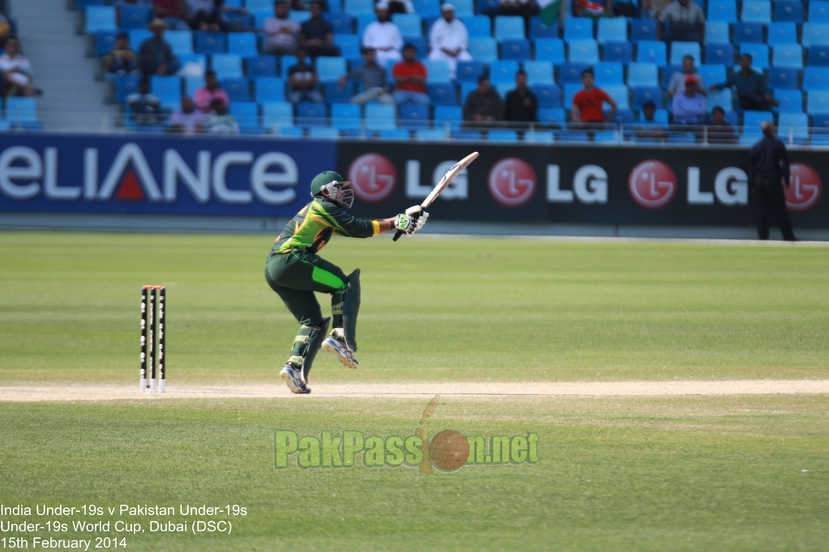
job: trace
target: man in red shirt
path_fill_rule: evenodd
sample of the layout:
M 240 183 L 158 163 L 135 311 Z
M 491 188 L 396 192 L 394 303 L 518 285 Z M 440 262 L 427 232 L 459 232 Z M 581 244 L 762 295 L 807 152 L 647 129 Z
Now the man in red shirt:
M 616 101 L 600 88 L 594 86 L 594 71 L 588 68 L 583 71 L 581 77 L 584 89 L 574 94 L 571 116 L 573 122 L 577 125 L 593 126 L 613 121 L 618 107 Z M 603 106 L 606 101 L 611 107 L 609 115 L 605 118 Z
M 406 44 L 403 49 L 403 61 L 397 63 L 393 66 L 392 73 L 396 86 L 393 97 L 397 104 L 412 103 L 419 105 L 430 105 L 430 99 L 426 92 L 425 82 L 427 77 L 427 70 L 424 64 L 416 59 L 416 47 L 412 44 Z

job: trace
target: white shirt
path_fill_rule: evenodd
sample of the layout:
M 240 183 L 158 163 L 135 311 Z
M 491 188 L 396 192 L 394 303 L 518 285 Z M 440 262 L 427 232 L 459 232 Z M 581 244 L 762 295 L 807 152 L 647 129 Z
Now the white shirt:
M 454 18 L 450 24 L 442 17 L 434 22 L 431 29 L 429 37 L 429 44 L 431 49 L 440 49 L 445 48 L 450 50 L 454 50 L 458 48 L 462 50 L 467 50 L 469 41 L 466 27 L 459 19 Z
M 387 22 L 381 23 L 376 21 L 369 24 L 366 28 L 362 39 L 362 43 L 364 47 L 372 48 L 379 50 L 390 46 L 399 53 L 403 46 L 403 39 L 397 26 L 391 22 Z
M 186 0 L 185 2 L 187 6 L 189 12 L 191 16 L 195 15 L 199 11 L 211 12 L 214 5 L 212 0 Z
M 0 55 L 0 70 L 4 72 L 8 72 L 15 69 L 19 69 L 25 76 L 26 74 L 25 83 L 23 77 L 13 79 L 20 84 L 27 84 L 31 82 L 32 70 L 29 60 L 21 54 L 16 55 L 14 58 L 10 58 L 8 54 Z

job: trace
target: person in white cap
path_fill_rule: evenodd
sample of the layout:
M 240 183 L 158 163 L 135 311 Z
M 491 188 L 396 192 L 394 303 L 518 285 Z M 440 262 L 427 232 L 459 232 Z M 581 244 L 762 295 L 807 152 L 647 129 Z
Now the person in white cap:
M 441 8 L 442 18 L 437 19 L 430 30 L 429 39 L 430 52 L 428 58 L 432 60 L 446 60 L 449 66 L 450 76 L 453 80 L 456 75 L 457 62 L 473 60 L 468 51 L 469 42 L 467 30 L 463 22 L 455 18 L 455 9 L 452 4 L 444 3 Z
M 375 5 L 376 21 L 371 23 L 366 27 L 362 39 L 362 47 L 375 49 L 377 62 L 381 67 L 385 67 L 388 61 L 402 59 L 401 50 L 404 44 L 399 28 L 390 20 L 388 4 L 381 2 Z

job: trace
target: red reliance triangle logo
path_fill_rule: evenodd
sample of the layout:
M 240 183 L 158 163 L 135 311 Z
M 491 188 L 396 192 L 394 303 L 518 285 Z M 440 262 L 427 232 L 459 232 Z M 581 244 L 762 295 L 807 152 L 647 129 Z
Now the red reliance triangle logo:
M 140 201 L 145 199 L 145 195 L 134 170 L 131 168 L 126 171 L 122 179 L 116 194 L 117 199 L 125 201 Z

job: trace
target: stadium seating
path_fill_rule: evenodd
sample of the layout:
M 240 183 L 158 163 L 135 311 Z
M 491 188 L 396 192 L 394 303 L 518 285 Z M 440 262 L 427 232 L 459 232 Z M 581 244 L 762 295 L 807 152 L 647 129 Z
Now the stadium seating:
M 794 23 L 788 22 L 777 22 L 769 24 L 768 29 L 768 35 L 767 44 L 771 46 L 783 45 L 798 44 L 797 35 L 797 29 Z
M 742 7 L 741 21 L 748 22 L 753 22 L 767 24 L 771 22 L 771 4 L 770 0 L 743 0 Z
M 604 45 L 609 41 L 623 42 L 627 40 L 627 21 L 623 18 L 616 18 L 612 19 L 606 18 L 599 19 L 597 34 L 597 40 L 600 45 Z
M 539 39 L 535 40 L 535 59 L 538 60 L 549 61 L 555 65 L 559 65 L 565 62 L 565 55 L 564 42 L 560 39 Z
M 615 42 L 609 41 L 605 43 L 603 50 L 603 61 L 613 61 L 622 63 L 626 65 L 631 63 L 633 59 L 632 54 L 633 51 L 631 42 Z
M 628 68 L 628 75 L 627 84 L 631 87 L 651 87 L 658 86 L 658 67 L 652 63 L 631 63 Z
M 501 42 L 501 59 L 523 61 L 531 59 L 531 53 L 530 40 L 521 38 L 523 39 L 506 39 Z
M 497 41 L 491 37 L 473 37 L 469 39 L 469 52 L 473 59 L 477 59 L 485 63 L 490 63 L 498 60 L 498 54 Z
M 803 89 L 808 92 L 815 90 L 829 90 L 829 67 L 823 67 L 809 66 L 804 70 Z
M 594 38 L 593 33 L 593 22 L 590 18 L 569 17 L 565 19 L 564 32 L 564 40 L 568 43 L 574 40 L 591 40 Z
M 637 19 L 631 21 L 631 34 L 630 38 L 631 42 L 638 43 L 642 41 L 656 41 L 657 23 L 655 19 Z
M 554 85 L 554 71 L 552 63 L 547 61 L 528 61 L 523 64 L 524 69 L 527 73 L 529 86 L 542 85 Z
M 803 69 L 803 54 L 802 47 L 798 44 L 780 44 L 773 48 L 772 64 L 776 67 L 781 67 L 799 69 Z
M 769 88 L 798 89 L 798 70 L 789 68 L 777 67 L 771 67 L 769 75 Z
M 525 39 L 524 22 L 523 17 L 517 16 L 497 16 L 495 19 L 495 29 L 494 36 L 498 41 L 502 41 L 506 39 Z
M 803 12 L 804 2 L 801 0 L 776 0 L 773 2 L 774 10 L 774 22 L 789 22 L 800 26 L 804 21 Z
M 89 34 L 99 31 L 115 30 L 119 28 L 116 21 L 116 12 L 114 7 L 108 6 L 88 6 L 86 10 L 85 32 Z
M 637 48 L 637 54 L 636 61 L 642 63 L 654 63 L 660 67 L 664 67 L 667 63 L 666 46 L 664 42 L 650 41 L 640 41 Z
M 759 23 L 752 23 L 740 22 L 735 24 L 734 25 L 734 43 L 738 45 L 745 43 L 763 43 L 763 25 Z M 727 43 L 727 40 L 721 43 Z
M 485 73 L 486 69 L 486 65 L 479 60 L 473 60 L 469 61 L 462 61 L 458 62 L 456 72 L 456 77 L 459 82 L 476 82 L 479 76 Z
M 814 0 L 809 3 L 809 15 L 808 19 L 810 23 L 829 23 L 829 1 L 822 1 Z
M 570 41 L 568 47 L 569 51 L 568 56 L 568 61 L 572 63 L 579 63 L 594 64 L 599 62 L 598 49 L 598 43 L 592 39 L 587 40 L 574 40 Z
M 399 125 L 401 128 L 410 129 L 429 128 L 431 124 L 429 116 L 429 107 L 424 105 L 406 104 L 400 105 L 400 114 Z

